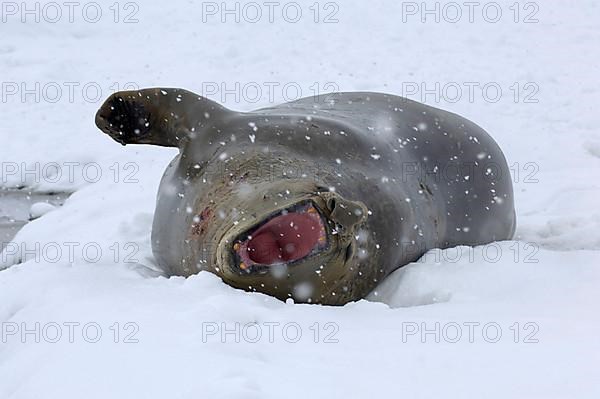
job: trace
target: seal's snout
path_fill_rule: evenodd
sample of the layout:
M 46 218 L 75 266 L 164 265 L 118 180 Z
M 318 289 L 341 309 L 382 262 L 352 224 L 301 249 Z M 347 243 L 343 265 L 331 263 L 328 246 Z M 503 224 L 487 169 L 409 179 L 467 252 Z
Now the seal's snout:
M 323 195 L 327 197 L 327 206 L 330 212 L 330 219 L 346 231 L 350 232 L 358 225 L 366 220 L 368 212 L 367 207 L 361 202 L 348 200 L 332 192 L 328 192 Z

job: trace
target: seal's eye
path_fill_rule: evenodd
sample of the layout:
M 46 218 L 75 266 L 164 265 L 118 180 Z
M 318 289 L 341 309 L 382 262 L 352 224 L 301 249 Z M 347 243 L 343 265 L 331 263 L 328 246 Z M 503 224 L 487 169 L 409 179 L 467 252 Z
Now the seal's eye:
M 255 265 L 267 266 L 276 264 L 291 263 L 301 259 L 324 248 L 327 243 L 325 225 L 321 216 L 312 204 L 304 205 L 283 211 L 262 223 L 243 240 L 238 241 L 234 246 L 234 250 L 240 258 L 240 267 L 245 270 Z

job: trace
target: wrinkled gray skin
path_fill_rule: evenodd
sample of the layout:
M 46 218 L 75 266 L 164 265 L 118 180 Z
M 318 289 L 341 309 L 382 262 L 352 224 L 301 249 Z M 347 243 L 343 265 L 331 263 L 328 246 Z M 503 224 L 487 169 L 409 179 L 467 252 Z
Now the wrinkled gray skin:
M 340 93 L 308 98 L 247 113 L 232 111 L 186 90 L 157 88 L 115 93 L 107 100 L 95 117 L 98 127 L 122 144 L 149 144 L 179 147 L 180 153 L 169 165 L 161 182 L 152 233 L 153 254 L 167 274 L 187 276 L 206 270 L 218 275 L 228 284 L 241 289 L 263 292 L 284 300 L 291 297 L 300 302 L 340 305 L 363 298 L 394 270 L 417 259 L 429 249 L 482 244 L 511 238 L 516 227 L 512 185 L 506 161 L 499 147 L 483 129 L 463 117 L 396 96 L 369 92 Z M 327 249 L 289 264 L 241 269 L 232 247 L 237 237 L 245 237 L 270 216 L 304 201 L 311 201 L 327 225 Z

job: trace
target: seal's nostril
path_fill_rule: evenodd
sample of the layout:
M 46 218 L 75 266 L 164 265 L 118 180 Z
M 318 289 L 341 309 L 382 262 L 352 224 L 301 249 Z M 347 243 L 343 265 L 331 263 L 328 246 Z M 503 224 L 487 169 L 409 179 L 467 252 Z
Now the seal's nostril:
M 336 207 L 336 200 L 335 198 L 331 198 L 327 203 L 327 205 L 330 211 L 333 213 Z
M 353 254 L 353 244 L 351 243 L 347 246 L 345 254 L 345 262 L 347 262 L 352 258 Z

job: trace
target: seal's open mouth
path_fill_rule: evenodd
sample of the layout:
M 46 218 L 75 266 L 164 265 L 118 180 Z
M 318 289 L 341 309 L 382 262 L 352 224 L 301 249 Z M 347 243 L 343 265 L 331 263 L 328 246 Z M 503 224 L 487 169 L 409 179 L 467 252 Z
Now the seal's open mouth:
M 325 224 L 322 216 L 312 202 L 308 201 L 299 204 L 274 214 L 250 230 L 243 234 L 234 242 L 233 249 L 238 261 L 239 268 L 246 271 L 262 266 L 267 266 L 285 263 L 289 264 L 321 251 L 327 246 L 327 236 Z

